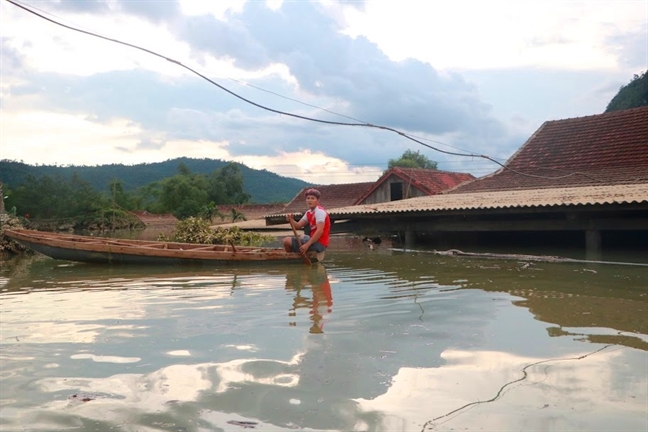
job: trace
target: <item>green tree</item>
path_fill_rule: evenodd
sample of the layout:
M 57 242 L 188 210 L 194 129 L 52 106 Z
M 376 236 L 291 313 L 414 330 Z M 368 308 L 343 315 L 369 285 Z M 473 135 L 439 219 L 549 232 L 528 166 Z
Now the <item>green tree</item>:
M 190 216 L 197 216 L 200 212 L 209 202 L 206 177 L 203 175 L 193 174 L 195 175 L 177 175 L 162 181 L 162 188 L 159 202 L 162 213 L 171 213 L 180 219 L 183 219 Z
M 75 171 L 70 182 L 69 191 L 70 195 L 62 202 L 67 202 L 69 216 L 74 217 L 93 213 L 100 209 L 102 205 L 102 201 L 101 194 L 94 189 L 89 182 L 83 180 Z
M 243 179 L 239 166 L 233 162 L 214 171 L 209 177 L 209 199 L 217 204 L 243 204 L 249 202 L 251 196 L 244 192 Z
M 125 191 L 121 180 L 115 178 L 110 182 L 109 187 L 110 195 L 109 200 L 113 203 L 122 208 L 128 210 L 133 210 L 137 209 L 134 204 L 135 200 L 130 194 Z
M 153 213 L 163 213 L 160 208 L 160 204 L 159 203 L 162 192 L 162 181 L 154 181 L 137 189 L 132 198 L 133 202 L 133 209 L 145 209 Z
M 184 162 L 180 162 L 177 168 L 177 171 L 179 175 L 187 176 L 191 175 L 191 171 L 188 167 Z
M 2 180 L 0 180 L 0 213 L 4 213 L 5 211 L 4 199 L 3 184 Z
M 211 201 L 205 206 L 203 206 L 198 215 L 201 218 L 210 222 L 212 221 L 214 217 L 220 217 L 221 221 L 225 219 L 225 215 L 221 212 L 213 201 Z
M 430 160 L 426 156 L 422 155 L 417 151 L 415 152 L 411 150 L 406 150 L 399 159 L 389 159 L 388 164 L 388 170 L 396 167 L 409 168 L 418 168 L 436 170 L 438 165 L 437 162 Z
M 97 211 L 102 204 L 101 194 L 94 190 L 90 184 L 74 174 L 70 181 L 58 175 L 53 177 L 45 175 L 40 177 L 28 176 L 25 182 L 13 191 L 6 204 L 17 207 L 19 215 L 29 214 L 31 218 L 46 219 L 76 218 Z
M 633 79 L 626 85 L 621 87 L 617 94 L 612 99 L 609 103 L 605 111 L 608 112 L 646 106 L 648 106 L 648 71 L 644 71 L 641 75 L 634 75 Z

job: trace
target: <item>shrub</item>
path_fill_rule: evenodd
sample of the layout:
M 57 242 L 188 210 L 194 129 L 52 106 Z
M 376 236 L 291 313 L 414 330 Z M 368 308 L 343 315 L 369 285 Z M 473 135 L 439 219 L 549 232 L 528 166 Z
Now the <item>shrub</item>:
M 214 229 L 210 227 L 209 222 L 201 218 L 193 217 L 189 217 L 177 223 L 174 230 L 170 236 L 160 235 L 159 241 L 172 241 L 186 243 L 215 244 L 227 244 L 231 243 L 242 246 L 260 246 L 266 243 L 273 241 L 274 237 L 253 232 L 244 231 L 237 227 L 227 228 L 218 227 Z

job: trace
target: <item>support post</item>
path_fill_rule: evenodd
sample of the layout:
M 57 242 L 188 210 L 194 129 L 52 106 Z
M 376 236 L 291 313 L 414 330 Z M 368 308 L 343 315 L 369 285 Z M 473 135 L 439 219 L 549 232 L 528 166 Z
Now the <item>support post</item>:
M 594 229 L 589 229 L 585 231 L 586 241 L 586 260 L 599 261 L 601 260 L 601 234 L 600 230 Z
M 405 230 L 405 248 L 408 249 L 413 249 L 415 245 L 415 233 L 413 229 L 409 226 L 407 226 Z

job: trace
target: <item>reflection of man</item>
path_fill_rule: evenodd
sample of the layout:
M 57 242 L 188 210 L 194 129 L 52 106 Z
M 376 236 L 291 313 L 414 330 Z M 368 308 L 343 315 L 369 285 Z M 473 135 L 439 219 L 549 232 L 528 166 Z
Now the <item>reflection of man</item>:
M 306 267 L 302 266 L 298 267 L 298 272 L 292 273 L 288 273 L 286 281 L 286 289 L 294 289 L 296 293 L 291 311 L 289 313 L 290 316 L 296 316 L 296 310 L 300 308 L 310 308 L 309 316 L 312 324 L 309 330 L 310 333 L 323 333 L 323 319 L 325 314 L 333 312 L 331 308 L 333 304 L 331 288 L 326 269 L 323 265 L 319 264 L 310 267 Z M 312 292 L 312 300 L 302 294 L 302 289 L 310 287 Z M 296 326 L 294 322 L 289 325 Z

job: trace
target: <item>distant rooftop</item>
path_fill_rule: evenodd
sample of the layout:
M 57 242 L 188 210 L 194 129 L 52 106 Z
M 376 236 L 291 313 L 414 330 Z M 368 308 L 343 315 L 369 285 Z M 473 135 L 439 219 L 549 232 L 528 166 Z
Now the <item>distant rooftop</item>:
M 368 197 L 385 181 L 391 176 L 394 175 L 400 178 L 405 182 L 419 189 L 428 195 L 435 195 L 472 179 L 476 178 L 470 174 L 427 169 L 413 168 L 406 168 L 396 167 L 385 172 L 361 198 L 358 202 L 362 202 Z
M 648 107 L 637 108 L 583 117 L 545 122 L 507 162 L 503 168 L 494 173 L 458 187 L 448 192 L 450 194 L 484 191 L 512 190 L 585 186 L 644 183 L 648 183 Z
M 304 193 L 308 188 L 314 188 L 321 192 L 320 204 L 326 209 L 349 206 L 357 204 L 362 197 L 374 186 L 375 182 L 364 182 L 362 183 L 336 184 L 330 185 L 321 185 L 309 186 L 301 190 L 283 210 L 282 213 L 302 213 L 307 210 Z

